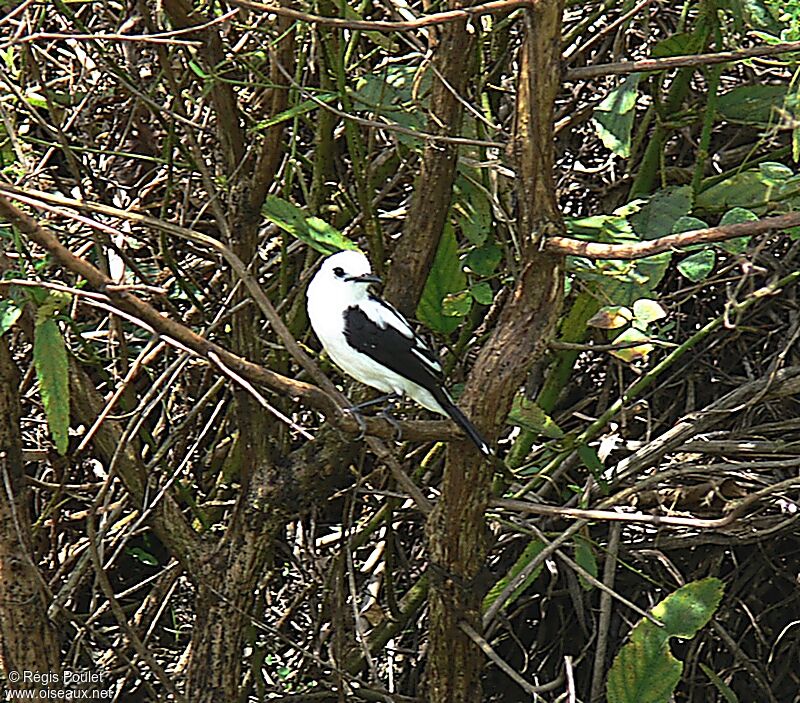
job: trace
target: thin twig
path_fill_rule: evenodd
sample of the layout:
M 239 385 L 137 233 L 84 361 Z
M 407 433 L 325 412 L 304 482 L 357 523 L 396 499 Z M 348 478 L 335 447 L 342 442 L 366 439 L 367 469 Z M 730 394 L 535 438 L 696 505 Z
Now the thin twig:
M 600 597 L 600 612 L 597 625 L 597 636 L 594 656 L 590 703 L 595 703 L 602 698 L 602 691 L 606 673 L 606 654 L 609 637 L 609 629 L 612 607 L 612 599 L 610 593 L 603 591 Z M 617 523 L 612 523 L 609 528 L 609 535 L 603 574 L 603 582 L 609 589 L 613 590 L 621 535 L 621 526 Z
M 410 31 L 426 27 L 493 13 L 502 13 L 521 7 L 532 8 L 538 0 L 496 0 L 475 6 L 433 14 L 406 21 L 385 21 L 351 20 L 310 14 L 279 5 L 271 5 L 250 0 L 231 0 L 231 4 L 249 9 L 276 15 L 280 15 L 311 24 L 345 29 L 387 32 Z
M 483 651 L 485 655 L 527 693 L 534 696 L 534 700 L 539 700 L 538 694 L 543 690 L 539 687 L 534 686 L 529 683 L 519 674 L 504 660 L 498 655 L 488 642 L 467 623 L 463 621 L 459 623 L 459 628 Z
M 583 80 L 602 76 L 666 70 L 685 67 L 691 67 L 724 63 L 762 56 L 769 56 L 800 51 L 800 41 L 776 44 L 762 45 L 731 51 L 653 59 L 647 59 L 636 61 L 627 61 L 575 68 L 568 70 L 565 74 L 565 80 Z

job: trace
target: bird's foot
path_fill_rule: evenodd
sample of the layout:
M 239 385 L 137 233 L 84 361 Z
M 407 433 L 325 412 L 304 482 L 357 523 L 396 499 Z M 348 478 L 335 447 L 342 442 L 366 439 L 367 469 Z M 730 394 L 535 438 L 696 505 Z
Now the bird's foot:
M 393 428 L 395 431 L 395 441 L 400 442 L 402 439 L 402 428 L 398 420 L 394 416 L 392 412 L 396 407 L 400 399 L 399 395 L 395 394 L 390 396 L 386 406 L 380 411 L 379 416 L 383 417 Z
M 379 417 L 383 417 L 396 431 L 396 440 L 400 441 L 402 434 L 402 429 L 398 421 L 391 413 L 396 407 L 401 398 L 400 394 L 391 393 L 354 405 L 344 411 L 351 414 L 359 426 L 360 432 L 355 440 L 360 440 L 364 438 L 367 428 L 366 423 L 359 410 L 380 403 L 385 402 L 385 406 L 378 414 Z
M 358 405 L 350 408 L 345 408 L 344 412 L 351 415 L 357 424 L 359 429 L 359 433 L 354 440 L 359 441 L 365 437 L 367 426 L 365 421 L 361 414 L 358 411 Z

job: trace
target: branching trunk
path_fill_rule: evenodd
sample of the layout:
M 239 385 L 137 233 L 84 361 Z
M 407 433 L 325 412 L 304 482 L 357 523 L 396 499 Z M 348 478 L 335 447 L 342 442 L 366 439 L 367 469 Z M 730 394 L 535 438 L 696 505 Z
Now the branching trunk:
M 496 328 L 480 354 L 472 372 L 461 403 L 473 420 L 491 436 L 496 435 L 510 410 L 512 399 L 523 383 L 530 366 L 543 353 L 559 315 L 563 293 L 562 259 L 539 252 L 538 241 L 544 233 L 561 231 L 553 180 L 552 114 L 559 73 L 559 53 L 562 4 L 559 0 L 539 2 L 526 20 L 526 36 L 521 50 L 515 143 L 519 207 L 519 232 L 525 244 L 522 274 L 501 313 Z M 490 494 L 493 469 L 465 442 L 451 443 L 448 451 L 440 499 L 426 524 L 430 563 L 430 639 L 427 674 L 429 703 L 474 703 L 481 700 L 480 674 L 485 660 L 482 651 L 459 627 L 464 622 L 479 632 L 481 628 L 480 610 L 484 593 L 481 576 L 489 547 L 484 514 Z

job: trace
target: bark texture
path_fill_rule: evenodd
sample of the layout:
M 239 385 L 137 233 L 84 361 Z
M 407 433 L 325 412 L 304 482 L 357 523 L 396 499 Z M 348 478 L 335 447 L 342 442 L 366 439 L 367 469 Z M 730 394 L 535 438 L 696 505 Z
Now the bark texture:
M 385 293 L 387 298 L 406 315 L 413 317 L 434 257 L 449 212 L 458 156 L 458 146 L 443 142 L 427 143 L 424 150 L 412 201 L 404 226 L 403 234 L 393 254 Z M 467 31 L 467 22 L 455 21 L 442 26 L 438 35 L 438 42 L 432 63 L 434 72 L 431 100 L 431 118 L 427 130 L 433 134 L 455 136 L 460 130 L 463 107 L 457 96 L 462 96 L 474 70 L 474 32 Z M 459 0 L 449 0 L 448 9 L 460 9 L 467 4 Z
M 514 150 L 516 156 L 520 235 L 524 243 L 522 273 L 513 292 L 500 313 L 497 326 L 478 357 L 460 404 L 490 439 L 496 436 L 533 362 L 543 354 L 558 318 L 563 295 L 562 258 L 539 252 L 539 241 L 546 232 L 560 233 L 561 227 L 553 180 L 553 105 L 558 86 L 562 3 L 558 0 L 539 1 L 525 20 L 525 39 L 521 51 Z M 480 675 L 484 662 L 483 652 L 460 628 L 462 622 L 481 632 L 480 610 L 485 590 L 481 580 L 489 545 L 484 515 L 490 494 L 493 470 L 466 441 L 451 443 L 448 449 L 441 496 L 426 525 L 430 562 L 430 640 L 427 675 L 429 703 L 473 703 L 482 700 Z
M 60 672 L 59 644 L 54 629 L 47 616 L 49 598 L 42 579 L 32 559 L 34 553 L 30 531 L 31 524 L 28 492 L 25 486 L 20 437 L 19 374 L 9 352 L 6 337 L 0 339 L 0 452 L 0 669 L 6 679 L 10 672 Z M 48 687 L 33 683 L 7 681 L 8 688 L 40 690 Z

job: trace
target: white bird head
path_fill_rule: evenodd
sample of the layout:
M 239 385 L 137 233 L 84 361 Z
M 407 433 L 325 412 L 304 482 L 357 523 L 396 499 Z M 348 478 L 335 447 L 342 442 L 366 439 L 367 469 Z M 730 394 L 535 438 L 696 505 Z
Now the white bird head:
M 362 252 L 353 250 L 345 250 L 332 255 L 323 261 L 322 265 L 310 284 L 308 291 L 309 297 L 316 296 L 336 296 L 340 295 L 355 299 L 369 295 L 369 286 L 373 284 L 381 284 L 381 279 L 372 273 L 368 258 Z

